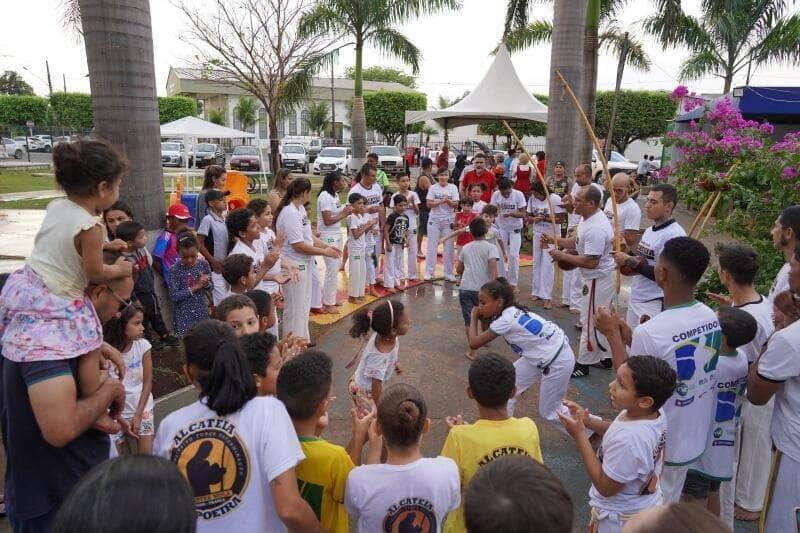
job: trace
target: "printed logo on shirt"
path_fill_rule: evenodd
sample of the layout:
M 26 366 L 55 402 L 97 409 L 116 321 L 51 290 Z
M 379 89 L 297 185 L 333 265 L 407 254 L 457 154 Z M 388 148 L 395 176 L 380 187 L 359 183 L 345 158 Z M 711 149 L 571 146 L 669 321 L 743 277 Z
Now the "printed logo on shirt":
M 502 447 L 496 448 L 489 453 L 483 456 L 478 463 L 479 468 L 501 457 L 511 455 L 519 455 L 530 456 L 527 450 L 518 447 L 510 446 L 506 446 Z
M 387 533 L 434 533 L 438 531 L 436 515 L 435 514 L 433 504 L 424 498 L 410 497 L 401 500 L 389 508 L 383 522 L 383 531 Z
M 658 474 L 659 466 L 662 462 L 664 457 L 664 452 L 666 441 L 666 431 L 661 433 L 661 435 L 658 444 L 654 450 L 652 455 L 653 459 L 654 469 L 638 494 L 641 496 L 656 494 L 659 489 L 659 479 Z
M 250 474 L 250 464 L 248 451 L 237 434 L 235 425 L 226 419 L 210 418 L 203 420 L 195 421 L 179 431 L 173 438 L 173 446 L 170 458 L 188 481 L 192 489 L 198 518 L 209 520 L 220 518 L 237 509 L 243 502 L 242 497 L 248 486 Z
M 298 488 L 301 496 L 309 505 L 315 513 L 318 520 L 321 520 L 322 505 L 324 492 L 324 486 L 305 481 L 297 478 Z

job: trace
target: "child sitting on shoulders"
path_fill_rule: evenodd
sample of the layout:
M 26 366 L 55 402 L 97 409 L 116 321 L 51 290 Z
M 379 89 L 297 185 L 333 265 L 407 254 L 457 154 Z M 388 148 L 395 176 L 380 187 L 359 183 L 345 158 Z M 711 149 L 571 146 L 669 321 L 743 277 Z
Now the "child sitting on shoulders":
M 511 362 L 499 355 L 489 354 L 479 357 L 470 364 L 466 395 L 477 403 L 479 418 L 474 424 L 466 424 L 461 415 L 446 418 L 450 430 L 441 452 L 442 456 L 451 458 L 458 464 L 463 493 L 478 469 L 500 457 L 513 454 L 531 457 L 541 463 L 542 459 L 538 429 L 530 418 L 513 418 L 508 415 L 507 403 L 515 394 L 515 369 Z M 444 528 L 445 532 L 464 532 L 463 512 L 459 509 L 449 516 Z
M 564 400 L 570 415 L 559 413 L 559 417 L 570 435 L 575 439 L 577 448 L 592 483 L 589 493 L 591 512 L 590 530 L 605 533 L 619 533 L 632 517 L 645 509 L 659 505 L 661 501 L 659 479 L 663 465 L 667 423 L 666 415 L 662 407 L 675 390 L 677 377 L 675 372 L 664 360 L 645 355 L 629 357 L 617 370 L 617 377 L 609 386 L 612 406 L 621 410 L 613 422 L 608 422 L 593 416 L 576 403 Z M 596 455 L 585 431 L 586 427 L 604 436 Z
M 199 245 L 199 251 L 209 264 L 212 271 L 211 277 L 213 288 L 214 306 L 226 296 L 227 287 L 222 276 L 222 262 L 226 258 L 229 239 L 225 219 L 225 215 L 227 208 L 227 202 L 223 191 L 216 189 L 210 189 L 205 194 L 205 200 L 207 204 L 207 213 L 199 223 L 197 234 Z
M 345 506 L 351 520 L 355 521 L 359 532 L 423 530 L 432 532 L 439 531 L 448 514 L 460 505 L 460 488 L 458 467 L 449 457 L 424 458 L 420 449 L 420 439 L 430 428 L 426 402 L 416 388 L 407 384 L 396 384 L 387 388 L 378 405 L 375 433 L 382 436 L 388 453 L 386 464 L 370 464 L 355 468 L 348 477 L 345 492 Z
M 243 294 L 254 287 L 257 282 L 257 276 L 254 266 L 254 261 L 252 257 L 242 253 L 235 253 L 227 256 L 222 264 L 221 274 L 227 286 L 223 299 L 234 294 Z M 216 305 L 220 304 L 217 301 Z
M 398 362 L 399 337 L 406 334 L 411 323 L 401 302 L 386 300 L 371 310 L 363 309 L 353 315 L 353 324 L 349 334 L 354 338 L 365 338 L 369 332 L 373 332 L 361 352 L 356 370 L 349 382 L 349 391 L 356 408 L 364 412 L 370 412 L 379 401 L 384 387 L 394 374 L 403 372 Z M 353 360 L 347 366 L 348 368 L 357 362 Z
M 287 408 L 306 458 L 297 465 L 296 472 L 300 492 L 315 512 L 325 531 L 336 533 L 348 533 L 349 521 L 344 505 L 346 481 L 355 464 L 359 464 L 363 446 L 367 441 L 368 429 L 375 416 L 371 412 L 361 417 L 354 416 L 352 437 L 347 450 L 319 437 L 328 424 L 328 410 L 332 397 L 332 360 L 322 351 L 309 350 L 285 363 L 278 376 L 277 383 L 277 397 Z M 373 439 L 372 457 L 380 453 L 380 439 Z
M 256 384 L 258 396 L 276 395 L 277 391 L 276 384 L 283 362 L 275 335 L 265 332 L 258 332 L 245 334 L 239 338 L 240 344 L 247 359 Z
M 215 310 L 216 318 L 221 321 L 226 323 L 231 326 L 238 338 L 244 335 L 259 332 L 259 321 L 255 304 L 250 298 L 242 294 L 243 295 L 232 295 L 222 300 Z
M 151 254 L 146 247 L 147 239 L 145 230 L 141 224 L 132 220 L 120 223 L 117 227 L 116 232 L 117 238 L 126 244 L 127 251 L 123 254 L 126 259 L 133 263 L 133 269 L 136 274 L 134 284 L 133 295 L 143 308 L 145 324 L 149 326 L 161 339 L 149 339 L 155 352 L 161 351 L 165 346 L 180 347 L 180 340 L 168 331 L 161 314 L 160 305 L 155 289 L 155 276 L 152 266 L 153 262 Z
M 739 450 L 736 437 L 742 402 L 745 394 L 748 372 L 748 357 L 739 348 L 748 344 L 755 338 L 758 328 L 755 318 L 744 310 L 734 307 L 722 307 L 717 312 L 722 334 L 722 342 L 714 376 L 715 382 L 715 402 L 714 415 L 704 453 L 689 469 L 682 493 L 683 500 L 700 504 L 716 516 L 721 517 L 720 488 L 722 482 L 731 482 Z M 723 521 L 733 527 L 733 504 L 725 508 L 726 516 L 722 516 Z
M 197 239 L 191 232 L 184 232 L 177 237 L 180 260 L 169 269 L 168 285 L 170 297 L 173 303 L 173 319 L 175 332 L 179 335 L 183 335 L 196 324 L 201 321 L 209 318 L 210 290 L 210 268 L 206 260 L 198 260 L 199 251 Z

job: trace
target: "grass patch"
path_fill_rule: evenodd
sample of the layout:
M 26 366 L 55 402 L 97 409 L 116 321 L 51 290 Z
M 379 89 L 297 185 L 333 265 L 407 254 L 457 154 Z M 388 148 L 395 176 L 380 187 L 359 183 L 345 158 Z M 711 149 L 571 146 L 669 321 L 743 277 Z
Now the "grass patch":
M 0 171 L 0 194 L 44 190 L 53 190 L 57 188 L 53 175 L 40 175 L 46 172 L 40 170 L 36 171 L 22 170 L 11 170 L 7 171 Z

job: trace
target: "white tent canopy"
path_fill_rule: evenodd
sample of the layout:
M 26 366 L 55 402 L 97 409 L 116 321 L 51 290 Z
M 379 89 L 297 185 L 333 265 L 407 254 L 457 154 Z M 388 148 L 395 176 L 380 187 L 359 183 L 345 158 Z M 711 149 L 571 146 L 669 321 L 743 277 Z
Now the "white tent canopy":
M 160 128 L 161 132 L 161 137 L 183 137 L 220 139 L 225 138 L 256 138 L 255 134 L 223 126 L 195 117 L 188 116 L 168 123 L 162 124 Z
M 528 120 L 542 122 L 547 122 L 547 106 L 540 102 L 525 88 L 515 70 L 505 45 L 500 45 L 491 66 L 480 83 L 463 99 L 454 105 L 443 110 L 427 111 L 405 111 L 405 124 L 409 124 L 431 120 L 446 128 L 450 128 L 496 120 Z

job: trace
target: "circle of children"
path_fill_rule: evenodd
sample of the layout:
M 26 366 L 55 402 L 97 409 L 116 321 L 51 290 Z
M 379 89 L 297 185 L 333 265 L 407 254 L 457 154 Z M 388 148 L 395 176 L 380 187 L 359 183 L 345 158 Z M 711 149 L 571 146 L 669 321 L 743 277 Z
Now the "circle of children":
M 771 240 L 788 260 L 767 298 L 752 288 L 760 263 L 754 250 L 737 243 L 718 246 L 719 276 L 729 295 L 712 295 L 721 305 L 716 313 L 693 297 L 711 258 L 706 246 L 687 235 L 671 214 L 678 200 L 674 187 L 662 183 L 651 188 L 643 207 L 654 225 L 639 231 L 641 214 L 625 174 L 612 181 L 628 252 L 612 253 L 613 229 L 587 165 L 579 166 L 570 180 L 562 162 L 555 163 L 549 198 L 539 180 L 526 153 L 496 166 L 479 153 L 453 184 L 446 167 L 434 173 L 427 158 L 413 190 L 408 174 L 397 177 L 397 191 L 383 202 L 389 179 L 370 162 L 360 169 L 343 205 L 338 198 L 348 185 L 341 173 L 326 175 L 317 203 L 316 234 L 305 211 L 311 192 L 310 180 L 281 172 L 271 196 L 227 212 L 224 168 L 210 166 L 194 217 L 183 204 L 173 205 L 150 257 L 144 229 L 117 197 L 127 163 L 115 148 L 101 141 L 81 141 L 54 148 L 55 178 L 67 196 L 50 204 L 28 263 L 7 278 L 0 299 L 2 326 L 2 427 L 7 459 L 5 504 L 15 531 L 349 531 L 568 532 L 573 528 L 573 503 L 563 486 L 542 463 L 538 431 L 531 418 L 514 418 L 515 399 L 537 381 L 541 417 L 573 438 L 590 480 L 591 532 L 728 531 L 736 517 L 761 520 L 766 532 L 795 532 L 800 491 L 800 309 L 795 295 L 800 291 L 800 205 L 787 208 L 776 221 Z M 360 303 L 376 282 L 377 258 L 383 255 L 383 287 L 391 292 L 417 279 L 417 257 L 426 233 L 424 280 L 436 274 L 438 244 L 444 240 L 443 279 L 458 282 L 470 362 L 467 393 L 478 405 L 479 419 L 470 424 L 460 416 L 447 418 L 450 429 L 439 458 L 423 457 L 419 439 L 430 429 L 427 400 L 414 385 L 397 382 L 399 340 L 412 323 L 401 301 L 388 299 L 354 314 L 351 335 L 365 340 L 348 391 L 352 404 L 352 438 L 346 449 L 321 439 L 333 394 L 331 357 L 310 347 L 308 320 L 312 308 L 337 313 L 336 280 L 346 250 L 350 301 Z M 161 318 L 154 271 L 165 281 L 173 309 L 174 333 L 182 338 L 186 376 L 199 392 L 199 400 L 166 416 L 155 431 L 152 352 L 178 343 Z M 555 261 L 563 268 L 562 305 L 580 313 L 578 362 L 565 332 L 553 322 L 517 303 L 520 244 L 526 221 L 533 227 L 533 301 L 550 309 Z M 606 421 L 565 398 L 570 378 L 586 376 L 591 365 L 615 369 L 609 392 L 617 417 Z M 609 311 L 617 266 L 633 279 L 627 317 Z M 519 357 L 513 364 L 504 357 L 475 351 L 501 336 Z M 325 278 L 316 280 L 315 256 L 325 258 Z M 276 309 L 279 300 L 284 304 L 280 341 Z

